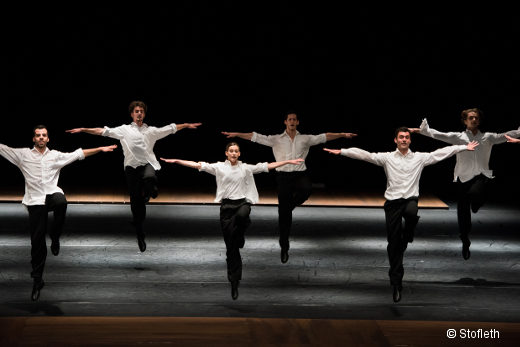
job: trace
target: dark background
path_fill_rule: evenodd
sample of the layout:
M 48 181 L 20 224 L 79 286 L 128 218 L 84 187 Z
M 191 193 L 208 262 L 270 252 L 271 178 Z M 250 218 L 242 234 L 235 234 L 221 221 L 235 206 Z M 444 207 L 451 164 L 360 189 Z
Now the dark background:
M 321 148 L 359 147 L 371 151 L 394 151 L 393 132 L 399 126 L 417 127 L 427 117 L 432 128 L 442 131 L 463 131 L 459 116 L 463 109 L 479 107 L 487 117 L 481 127 L 482 131 L 503 132 L 518 128 L 518 27 L 513 8 L 474 2 L 467 6 L 416 5 L 412 6 L 372 3 L 363 6 L 302 4 L 297 2 L 258 3 L 242 2 L 192 2 L 188 5 L 113 8 L 88 6 L 64 7 L 18 8 L 5 13 L 7 20 L 2 23 L 2 108 L 3 130 L 0 142 L 13 147 L 32 146 L 32 127 L 44 123 L 50 130 L 50 148 L 65 151 L 118 143 L 111 139 L 84 134 L 70 135 L 65 130 L 77 127 L 114 127 L 131 121 L 127 108 L 132 100 L 142 100 L 149 106 L 145 121 L 152 126 L 163 126 L 169 123 L 203 122 L 199 130 L 183 130 L 158 142 L 155 147 L 156 156 L 213 162 L 224 159 L 224 148 L 228 141 L 220 131 L 257 132 L 268 135 L 284 132 L 283 116 L 286 109 L 296 109 L 300 117 L 299 132 L 306 134 L 329 132 L 352 132 L 360 135 L 354 140 L 341 139 L 311 149 L 307 162 L 313 181 L 341 189 L 374 189 L 383 191 L 386 183 L 383 170 L 371 164 L 325 154 Z M 120 148 L 114 153 L 97 155 L 63 169 L 59 185 L 80 184 L 95 187 L 124 185 L 123 156 Z M 492 151 L 491 166 L 496 176 L 490 191 L 492 197 L 517 204 L 520 145 L 501 144 Z M 420 188 L 452 199 L 454 157 L 424 170 Z M 193 185 L 214 186 L 214 178 L 187 168 L 165 164 L 159 175 L 160 186 Z M 243 162 L 274 161 L 271 148 L 240 140 Z M 2 178 L 0 187 L 23 186 L 23 178 L 16 167 L 1 159 Z M 415 134 L 411 148 L 415 151 L 432 151 L 446 144 Z M 274 186 L 275 173 L 257 176 L 257 184 Z

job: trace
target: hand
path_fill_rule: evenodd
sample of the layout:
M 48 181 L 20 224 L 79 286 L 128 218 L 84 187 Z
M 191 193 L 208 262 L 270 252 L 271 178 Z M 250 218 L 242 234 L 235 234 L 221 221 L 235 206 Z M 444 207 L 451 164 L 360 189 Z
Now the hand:
M 341 133 L 342 137 L 344 137 L 348 139 L 350 139 L 357 136 L 357 134 L 349 133 Z
M 233 138 L 237 136 L 239 134 L 236 132 L 220 132 L 223 134 L 227 136 L 227 138 Z
M 476 141 L 473 141 L 467 145 L 467 150 L 469 151 L 473 151 L 475 147 L 476 147 L 480 144 Z
M 410 132 L 411 133 L 420 133 L 420 128 L 408 128 L 408 129 Z
M 299 165 L 303 163 L 304 161 L 304 159 L 300 159 L 302 158 L 298 159 L 288 160 L 287 161 L 288 164 Z
M 174 159 L 169 159 L 159 158 L 162 160 L 168 163 L 175 163 L 179 161 L 180 160 Z
M 338 155 L 341 154 L 341 150 L 333 150 L 325 148 L 324 147 L 324 151 L 326 151 L 332 154 Z
M 186 123 L 188 129 L 198 129 L 196 128 L 202 124 L 203 123 Z
M 82 128 L 74 128 L 76 129 L 66 130 L 66 132 L 73 134 L 74 134 L 82 132 Z
M 100 148 L 102 152 L 112 152 L 116 147 L 117 149 L 117 145 L 110 145 L 112 146 L 100 147 Z
M 507 135 L 504 136 L 509 140 L 506 142 L 513 143 L 520 143 L 520 139 L 516 139 L 511 137 Z

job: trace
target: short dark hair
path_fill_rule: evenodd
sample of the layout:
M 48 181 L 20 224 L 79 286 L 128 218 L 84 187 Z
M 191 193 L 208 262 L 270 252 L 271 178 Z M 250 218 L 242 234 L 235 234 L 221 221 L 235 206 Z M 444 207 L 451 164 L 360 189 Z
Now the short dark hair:
M 45 125 L 36 125 L 38 126 L 34 127 L 33 132 L 33 136 L 34 138 L 36 134 L 36 130 L 43 129 L 47 130 L 47 134 L 48 136 L 49 132 Z
M 464 125 L 469 113 L 474 112 L 479 118 L 479 122 L 482 122 L 484 115 L 482 111 L 477 108 L 471 108 L 473 109 L 469 109 L 462 111 L 461 117 L 461 121 Z
M 284 120 L 287 120 L 289 115 L 291 114 L 295 114 L 298 121 L 299 119 L 298 115 L 296 111 L 292 109 L 291 109 L 287 111 L 286 110 Z
M 227 144 L 226 147 L 226 151 L 230 150 L 229 149 L 229 147 L 233 146 L 237 146 L 239 149 L 240 151 L 240 146 L 235 142 L 231 142 Z
M 394 134 L 394 138 L 397 139 L 399 133 L 402 132 L 409 132 L 407 133 L 411 134 L 410 129 L 409 131 L 408 127 L 400 127 L 398 128 L 397 128 Z
M 145 115 L 147 112 L 147 107 L 145 103 L 141 101 L 132 101 L 130 105 L 129 106 L 129 113 L 132 114 L 133 110 L 134 112 L 135 107 L 142 107 L 144 109 Z

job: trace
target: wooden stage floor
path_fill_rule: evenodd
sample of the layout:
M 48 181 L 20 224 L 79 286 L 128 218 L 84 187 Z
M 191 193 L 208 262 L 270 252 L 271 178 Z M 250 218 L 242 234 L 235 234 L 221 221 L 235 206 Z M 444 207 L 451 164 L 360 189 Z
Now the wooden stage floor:
M 315 188 L 313 193 L 304 206 L 340 207 L 379 208 L 383 207 L 385 200 L 382 192 L 371 192 L 367 191 L 359 192 L 351 192 L 327 189 Z M 62 187 L 69 203 L 84 204 L 129 204 L 129 197 L 123 188 L 105 188 L 94 191 L 91 189 L 79 187 Z M 160 188 L 158 198 L 150 200 L 150 204 L 215 204 L 215 190 L 204 188 L 191 188 Z M 433 194 L 426 192 L 421 192 L 419 203 L 419 208 L 432 209 L 450 209 L 447 205 Z M 24 194 L 23 188 L 6 188 L 0 191 L 0 202 L 21 202 Z M 260 200 L 258 205 L 278 205 L 276 189 L 259 189 Z
M 137 345 L 213 346 L 418 346 L 517 346 L 520 335 L 520 323 L 440 322 L 422 321 L 349 320 L 240 318 L 128 317 L 18 317 L 14 318 L 0 318 L 0 346 L 59 346 L 120 345 L 124 346 Z M 456 331 L 456 338 L 447 338 L 449 330 Z

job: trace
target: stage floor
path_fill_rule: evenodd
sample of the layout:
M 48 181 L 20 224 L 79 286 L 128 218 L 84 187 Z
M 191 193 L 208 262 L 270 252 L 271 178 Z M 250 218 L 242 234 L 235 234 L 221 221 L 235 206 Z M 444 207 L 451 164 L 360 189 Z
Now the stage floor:
M 242 255 L 244 267 L 238 300 L 232 301 L 226 276 L 225 251 L 219 224 L 219 207 L 215 205 L 149 205 L 146 226 L 148 250 L 140 254 L 130 222 L 131 216 L 129 206 L 120 204 L 69 204 L 59 257 L 48 255 L 44 277 L 46 285 L 38 302 L 31 302 L 30 247 L 27 212 L 20 203 L 1 203 L 0 208 L 0 317 L 1 341 L 42 344 L 98 343 L 103 336 L 111 336 L 110 343 L 128 344 L 173 342 L 183 344 L 287 345 L 291 344 L 314 345 L 363 341 L 368 344 L 459 345 L 468 340 L 446 338 L 446 329 L 499 329 L 500 340 L 486 340 L 492 345 L 504 345 L 519 338 L 520 276 L 520 214 L 518 208 L 487 206 L 473 216 L 472 255 L 468 261 L 462 259 L 455 210 L 421 209 L 416 238 L 405 254 L 405 270 L 403 300 L 393 304 L 388 272 L 384 211 L 379 208 L 299 207 L 294 212 L 289 263 L 281 264 L 277 238 L 277 207 L 254 205 Z
M 355 207 L 370 208 L 382 208 L 384 203 L 384 191 L 377 191 L 369 192 L 365 190 L 361 192 L 344 191 L 331 189 L 315 188 L 309 200 L 305 202 L 305 206 Z M 62 187 L 69 203 L 92 204 L 129 204 L 129 197 L 125 189 L 121 187 L 111 188 L 100 188 L 95 190 L 82 187 L 73 186 L 69 187 Z M 165 204 L 215 204 L 215 189 L 204 187 L 183 187 L 171 188 L 167 187 L 160 189 L 158 198 L 150 200 L 150 205 Z M 419 202 L 419 208 L 448 209 L 448 205 L 429 192 L 421 192 Z M 21 202 L 24 194 L 23 187 L 10 188 L 2 189 L 0 196 L 0 202 Z M 259 188 L 260 202 L 256 205 L 278 205 L 276 188 Z

